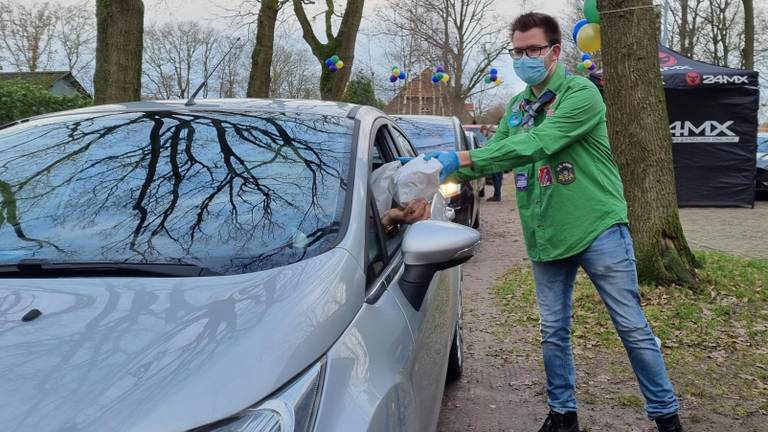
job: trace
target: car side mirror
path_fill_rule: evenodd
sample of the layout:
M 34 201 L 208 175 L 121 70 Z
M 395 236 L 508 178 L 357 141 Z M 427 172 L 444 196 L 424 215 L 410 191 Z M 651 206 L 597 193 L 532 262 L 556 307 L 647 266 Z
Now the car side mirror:
M 402 245 L 405 269 L 399 283 L 404 296 L 415 309 L 419 310 L 429 288 L 430 283 L 437 272 L 457 266 L 467 261 L 474 256 L 480 243 L 480 233 L 474 229 L 454 223 L 430 220 L 417 222 L 410 227 L 406 233 Z

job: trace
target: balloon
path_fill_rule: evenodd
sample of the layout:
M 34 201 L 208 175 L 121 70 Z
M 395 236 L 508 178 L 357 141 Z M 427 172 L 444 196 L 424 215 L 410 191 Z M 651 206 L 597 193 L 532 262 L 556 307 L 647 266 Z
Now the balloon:
M 490 71 L 491 76 L 492 75 L 496 75 L 498 74 L 498 70 L 496 68 L 492 68 Z
M 334 63 L 329 57 L 325 62 L 326 66 L 330 67 L 330 66 L 334 64 Z
M 599 51 L 601 47 L 601 40 L 600 25 L 591 23 L 584 26 L 579 32 L 577 40 L 577 45 L 582 51 L 591 52 Z
M 399 76 L 400 74 L 400 69 L 396 67 L 392 71 L 392 75 L 395 76 Z
M 498 80 L 498 76 L 496 75 L 491 75 L 490 77 L 492 82 L 496 82 Z
M 578 63 L 577 66 L 576 66 L 579 71 L 583 71 L 585 68 L 583 63 Z
M 440 79 L 435 73 L 432 77 L 432 81 L 433 83 L 437 83 L 441 80 Z
M 344 62 L 340 60 L 335 64 L 338 69 L 342 69 L 344 66 Z
M 333 72 L 337 72 L 338 70 L 337 66 L 334 64 L 332 64 L 329 68 L 330 71 Z
M 583 66 L 588 69 L 589 68 L 593 65 L 593 61 L 591 60 L 586 60 L 583 62 Z
M 591 56 L 589 54 L 585 53 L 584 53 L 581 58 L 582 61 L 589 60 L 591 60 Z
M 596 68 L 596 64 L 593 63 L 591 66 L 589 66 L 588 70 L 590 71 L 594 71 Z
M 331 58 L 331 59 L 334 64 L 339 62 L 340 60 L 339 56 L 337 55 L 333 55 Z
M 394 83 L 396 82 L 398 78 L 395 76 L 393 75 L 389 77 L 390 82 Z
M 408 77 L 407 76 L 406 72 L 402 71 L 400 71 L 399 75 L 399 79 L 404 80 Z
M 582 19 L 576 23 L 573 30 L 572 35 L 574 41 L 577 41 L 578 37 L 578 35 L 582 27 L 589 23 L 590 22 L 586 19 Z
M 445 70 L 443 66 L 437 66 L 436 71 L 436 72 L 441 73 L 445 72 Z
M 502 84 L 504 82 L 500 79 L 496 81 L 495 80 L 495 85 L 498 86 Z
M 486 84 L 490 84 L 492 81 L 490 76 L 485 76 L 484 81 Z
M 451 77 L 447 74 L 443 74 L 441 81 L 445 83 L 449 82 L 450 78 Z
M 584 9 L 584 15 L 589 23 L 597 24 L 601 24 L 601 20 L 597 4 L 597 0 L 585 0 Z

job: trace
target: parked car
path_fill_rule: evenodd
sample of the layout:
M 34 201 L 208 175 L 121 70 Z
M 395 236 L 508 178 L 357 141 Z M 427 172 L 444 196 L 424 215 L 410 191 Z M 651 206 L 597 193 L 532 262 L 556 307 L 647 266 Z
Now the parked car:
M 367 182 L 373 167 L 415 153 L 408 138 L 388 116 L 373 108 L 316 101 L 246 100 L 204 100 L 190 107 L 181 102 L 145 102 L 98 106 L 36 117 L 0 129 L 0 370 L 4 370 L 0 395 L 0 430 L 19 432 L 91 432 L 432 431 L 436 428 L 446 376 L 455 380 L 462 372 L 461 264 L 472 256 L 480 238 L 478 231 L 446 221 L 452 212 L 437 193 L 432 206 L 432 219 L 384 232 Z
M 460 122 L 456 117 L 425 116 L 419 115 L 397 115 L 393 117 L 397 123 L 407 134 L 420 154 L 432 151 L 464 151 L 473 149 L 472 144 L 467 139 Z M 478 192 L 484 188 L 484 180 L 472 180 L 461 184 L 447 183 L 441 186 L 441 193 L 448 201 L 448 205 L 455 210 L 456 216 L 455 222 L 476 228 L 480 225 Z
M 760 193 L 764 193 L 768 192 L 768 132 L 759 132 L 757 140 L 757 149 L 756 166 L 757 170 L 756 177 L 756 190 Z
M 484 125 L 470 124 L 466 124 L 462 126 L 465 131 L 470 133 L 471 135 L 475 137 L 477 143 L 477 147 L 483 147 L 489 138 L 485 136 L 482 132 L 482 128 Z M 484 177 L 483 185 L 493 185 L 492 177 L 488 176 L 489 177 Z M 485 125 L 488 127 L 491 135 L 496 132 L 497 126 L 493 125 Z M 484 196 L 484 193 L 480 195 L 480 196 Z

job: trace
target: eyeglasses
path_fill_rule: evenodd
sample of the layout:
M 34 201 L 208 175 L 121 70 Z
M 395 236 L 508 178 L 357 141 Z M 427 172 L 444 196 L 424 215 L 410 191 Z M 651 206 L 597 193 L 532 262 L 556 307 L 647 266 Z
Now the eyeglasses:
M 551 45 L 544 45 L 540 46 L 532 46 L 525 48 L 509 48 L 508 51 L 509 55 L 514 59 L 521 59 L 524 53 L 528 58 L 541 57 L 542 53 L 546 54 L 545 49 L 551 47 Z

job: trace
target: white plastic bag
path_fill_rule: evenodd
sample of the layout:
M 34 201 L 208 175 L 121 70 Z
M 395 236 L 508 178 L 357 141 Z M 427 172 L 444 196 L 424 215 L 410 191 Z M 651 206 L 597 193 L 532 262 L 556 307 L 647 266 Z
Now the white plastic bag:
M 396 172 L 394 176 L 394 184 L 395 188 L 394 195 L 396 200 L 402 206 L 406 205 L 409 201 L 416 199 L 423 199 L 431 203 L 434 196 L 438 191 L 440 185 L 439 176 L 442 166 L 437 159 L 433 159 L 426 161 L 422 155 L 410 161 Z
M 371 173 L 370 182 L 370 188 L 373 193 L 378 212 L 381 217 L 391 208 L 394 195 L 394 183 L 393 179 L 396 173 L 401 167 L 399 160 L 382 165 Z

